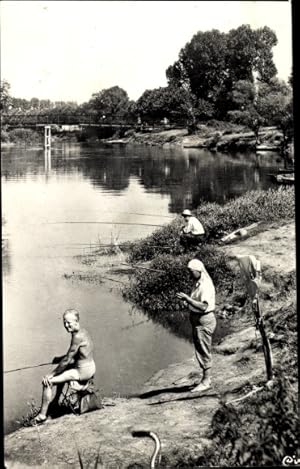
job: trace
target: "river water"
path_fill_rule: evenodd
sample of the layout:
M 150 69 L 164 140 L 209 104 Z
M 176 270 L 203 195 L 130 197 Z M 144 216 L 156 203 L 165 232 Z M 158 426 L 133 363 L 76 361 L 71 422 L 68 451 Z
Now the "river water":
M 54 355 L 62 355 L 68 349 L 69 337 L 62 326 L 61 315 L 65 309 L 72 307 L 81 311 L 81 322 L 90 332 L 95 343 L 96 385 L 103 395 L 127 395 L 135 392 L 157 370 L 193 356 L 193 347 L 189 342 L 172 334 L 123 301 L 118 285 L 108 281 L 102 284 L 72 282 L 63 276 L 81 268 L 78 254 L 87 254 L 94 243 L 109 243 L 112 236 L 120 242 L 144 237 L 161 225 L 169 221 L 185 207 L 194 208 L 202 200 L 223 202 L 250 189 L 265 189 L 273 185 L 268 174 L 282 165 L 276 155 L 257 156 L 252 154 L 230 156 L 199 150 L 126 145 L 89 145 L 63 143 L 53 147 L 50 154 L 40 149 L 2 148 L 2 236 L 4 245 L 3 258 L 3 330 L 4 370 L 50 362 Z M 29 401 L 33 399 L 39 404 L 42 376 L 50 371 L 50 366 L 4 374 L 4 416 L 6 433 L 16 428 L 16 420 L 27 413 Z

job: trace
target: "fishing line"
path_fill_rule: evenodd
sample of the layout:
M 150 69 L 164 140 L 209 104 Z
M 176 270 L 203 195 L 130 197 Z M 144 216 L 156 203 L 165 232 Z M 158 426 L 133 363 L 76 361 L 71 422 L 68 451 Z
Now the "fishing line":
M 44 222 L 40 224 L 97 224 L 116 225 L 125 225 L 142 226 L 161 227 L 165 226 L 164 225 L 150 224 L 145 223 L 117 222 L 94 221 L 93 221 L 60 221 L 56 222 Z
M 49 363 L 45 363 L 36 365 L 23 367 L 15 369 L 3 371 L 5 372 L 2 373 L 6 374 L 4 373 L 9 373 L 17 371 L 21 371 L 22 370 L 34 368 L 48 365 L 52 365 L 54 363 L 50 362 Z

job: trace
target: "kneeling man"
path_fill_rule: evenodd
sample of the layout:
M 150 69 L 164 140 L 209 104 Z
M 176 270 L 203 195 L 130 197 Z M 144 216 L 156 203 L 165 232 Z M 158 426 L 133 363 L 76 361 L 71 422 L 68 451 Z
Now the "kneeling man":
M 202 224 L 196 217 L 192 215 L 191 210 L 186 209 L 182 212 L 182 216 L 184 219 L 185 225 L 181 228 L 180 237 L 180 243 L 186 250 L 191 247 L 195 247 L 204 240 L 205 236 L 205 232 Z
M 34 424 L 40 424 L 46 421 L 48 408 L 55 396 L 55 392 L 53 392 L 52 386 L 66 383 L 72 381 L 82 382 L 87 381 L 94 376 L 96 369 L 93 357 L 93 344 L 90 336 L 86 330 L 81 328 L 79 322 L 79 312 L 74 309 L 70 309 L 64 312 L 63 319 L 64 327 L 71 336 L 71 343 L 67 354 L 61 357 L 58 365 L 51 374 L 45 376 L 42 382 L 43 386 L 42 401 L 40 412 L 34 420 Z

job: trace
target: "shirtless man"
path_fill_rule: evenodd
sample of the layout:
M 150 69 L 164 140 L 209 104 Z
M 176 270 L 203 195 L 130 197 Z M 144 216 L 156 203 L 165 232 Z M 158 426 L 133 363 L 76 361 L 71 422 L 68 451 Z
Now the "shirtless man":
M 80 328 L 78 311 L 74 309 L 70 309 L 65 311 L 63 318 L 64 327 L 71 336 L 71 343 L 67 354 L 61 358 L 58 365 L 51 374 L 45 376 L 42 381 L 43 387 L 42 402 L 40 411 L 34 420 L 34 424 L 41 424 L 45 422 L 47 418 L 47 413 L 49 405 L 54 398 L 56 393 L 52 391 L 52 386 L 72 381 L 86 381 L 94 376 L 96 369 L 93 357 L 93 344 L 88 332 L 84 329 Z

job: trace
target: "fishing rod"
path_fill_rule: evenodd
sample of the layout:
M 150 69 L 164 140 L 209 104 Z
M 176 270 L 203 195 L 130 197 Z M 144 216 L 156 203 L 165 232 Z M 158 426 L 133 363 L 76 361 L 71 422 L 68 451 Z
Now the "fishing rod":
M 47 363 L 44 363 L 36 365 L 23 367 L 15 369 L 9 370 L 7 370 L 3 372 L 4 374 L 22 370 L 35 368 L 54 364 L 51 362 Z
M 116 222 L 96 221 L 59 221 L 57 222 L 44 222 L 41 224 L 97 224 L 116 225 L 125 225 L 142 226 L 161 227 L 165 226 L 163 225 L 152 224 L 144 223 L 122 222 Z
M 129 264 L 125 263 L 121 263 L 121 265 L 123 265 L 128 266 L 132 268 L 139 269 L 147 270 L 156 272 L 165 273 L 165 271 L 164 270 L 154 269 L 146 267 L 134 265 Z

